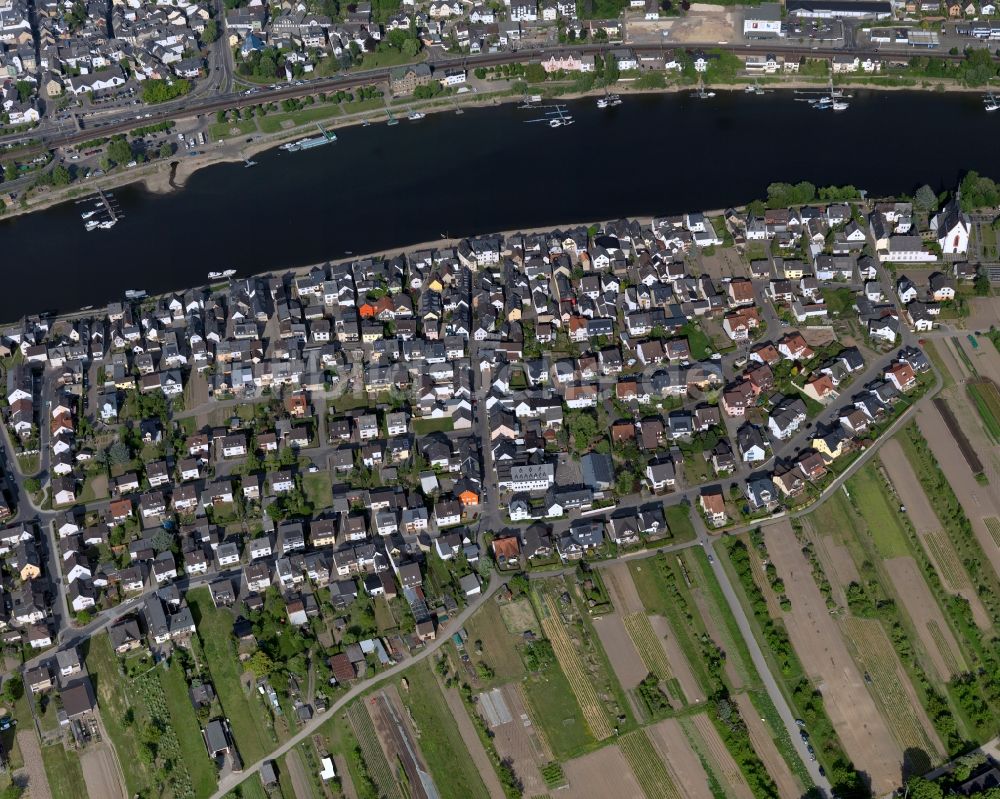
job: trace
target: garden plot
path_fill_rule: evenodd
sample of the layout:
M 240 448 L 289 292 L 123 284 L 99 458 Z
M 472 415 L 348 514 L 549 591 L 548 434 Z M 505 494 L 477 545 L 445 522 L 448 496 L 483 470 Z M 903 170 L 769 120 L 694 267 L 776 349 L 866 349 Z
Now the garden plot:
M 738 765 L 726 747 L 709 717 L 704 713 L 699 713 L 691 719 L 693 727 L 704 746 L 706 755 L 715 765 L 718 773 L 728 788 L 726 796 L 735 799 L 752 799 L 753 795 L 748 784 Z
M 618 613 L 614 612 L 593 619 L 592 622 L 617 678 L 627 692 L 633 690 L 652 670 L 647 666 L 634 645 L 630 634 Z
M 644 729 L 637 729 L 619 737 L 619 747 L 641 787 L 646 799 L 682 799 L 681 795 Z
M 768 527 L 765 533 L 769 554 L 786 586 L 788 595 L 794 598 L 790 610 L 783 615 L 790 639 L 806 671 L 817 683 L 830 719 L 847 752 L 858 768 L 866 772 L 876 793 L 885 794 L 899 785 L 902 752 L 865 687 L 862 675 L 847 649 L 836 622 L 828 611 L 825 601 L 811 575 L 811 569 L 788 521 Z
M 754 749 L 762 761 L 778 788 L 780 799 L 800 799 L 803 793 L 802 787 L 791 772 L 787 763 L 780 753 L 766 725 L 761 719 L 760 714 L 747 694 L 741 694 L 733 698 L 745 723 Z
M 943 748 L 893 650 L 892 644 L 879 622 L 872 619 L 846 618 L 844 622 L 845 632 L 854 646 L 856 658 L 865 670 L 866 681 L 880 704 L 901 748 L 912 759 L 911 751 L 919 750 L 925 753 L 928 762 L 908 764 L 908 772 L 922 773 L 943 754 Z
M 913 469 L 897 440 L 891 439 L 885 443 L 880 451 L 880 459 L 901 503 L 906 507 L 907 513 L 929 557 L 933 563 L 945 586 L 949 591 L 960 595 L 968 601 L 976 623 L 983 630 L 991 626 L 989 617 L 973 587 L 966 571 L 954 547 L 942 529 L 940 522 Z
M 561 619 L 554 599 L 548 594 L 544 594 L 540 597 L 544 614 L 542 625 L 545 635 L 551 643 L 557 659 L 566 677 L 577 700 L 592 735 L 598 740 L 603 740 L 614 734 L 611 720 L 594 684 L 594 680 L 572 642 Z
M 421 753 L 395 690 L 390 687 L 365 698 L 365 706 L 371 718 L 380 742 L 389 762 L 398 764 L 405 776 L 409 794 L 416 799 L 436 799 L 439 795 L 437 788 Z
M 672 776 L 675 784 L 686 799 L 712 799 L 712 794 L 708 786 L 708 777 L 702 764 L 687 738 L 679 722 L 675 719 L 666 719 L 645 729 Z
M 548 752 L 529 715 L 519 687 L 515 685 L 507 685 L 479 695 L 478 709 L 491 731 L 493 743 L 500 758 L 509 761 L 522 784 L 525 796 L 535 796 L 546 793 L 546 786 L 540 768 L 552 760 L 552 754 Z
M 388 799 L 403 799 L 399 786 L 380 743 L 374 724 L 362 699 L 352 704 L 348 716 L 362 755 L 366 771 L 379 792 L 379 796 Z
M 990 517 L 1000 517 L 1000 502 L 997 498 L 995 485 L 983 486 L 977 483 L 965 459 L 943 421 L 939 411 L 932 406 L 922 406 L 917 414 L 917 424 L 939 464 L 957 498 L 967 515 L 981 547 L 996 573 L 1000 575 L 1000 548 L 996 545 L 984 519 Z
M 676 636 L 667 619 L 659 615 L 650 615 L 650 624 L 658 638 L 666 654 L 675 676 L 688 703 L 695 704 L 705 701 L 706 697 L 687 660 Z
M 563 768 L 569 787 L 558 792 L 559 799 L 608 799 L 608 797 L 620 797 L 620 799 L 639 799 L 644 795 L 640 786 L 628 763 L 617 746 L 611 745 L 565 763 Z
M 913 557 L 903 557 L 886 560 L 882 563 L 890 577 L 893 588 L 900 598 L 902 607 L 911 620 L 921 642 L 939 676 L 945 680 L 965 671 L 967 667 L 958 645 Z

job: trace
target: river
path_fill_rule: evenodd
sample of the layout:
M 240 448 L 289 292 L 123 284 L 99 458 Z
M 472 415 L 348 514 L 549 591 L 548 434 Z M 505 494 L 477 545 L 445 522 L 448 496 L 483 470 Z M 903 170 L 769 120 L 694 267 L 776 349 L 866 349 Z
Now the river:
M 339 130 L 336 144 L 296 153 L 271 151 L 257 155 L 258 167 L 222 163 L 196 172 L 182 190 L 160 196 L 135 185 L 114 191 L 126 218 L 110 231 L 86 232 L 73 202 L 0 223 L 0 251 L 8 284 L 0 296 L 0 320 L 10 320 L 45 309 L 69 310 L 118 298 L 127 288 L 161 292 L 205 283 L 207 271 L 234 268 L 242 275 L 341 258 L 347 254 L 384 250 L 439 238 L 628 216 L 657 215 L 719 208 L 763 197 L 769 182 L 809 180 L 819 186 L 851 183 L 877 196 L 911 191 L 925 181 L 936 189 L 951 188 L 968 168 L 1000 178 L 1000 151 L 996 146 L 1000 118 L 985 114 L 979 94 L 900 92 L 857 92 L 847 113 L 816 112 L 787 91 L 760 96 L 721 92 L 711 101 L 684 94 L 626 96 L 620 108 L 597 110 L 593 98 L 569 103 L 577 124 L 559 130 L 525 122 L 539 113 L 508 105 L 432 115 L 420 121 Z

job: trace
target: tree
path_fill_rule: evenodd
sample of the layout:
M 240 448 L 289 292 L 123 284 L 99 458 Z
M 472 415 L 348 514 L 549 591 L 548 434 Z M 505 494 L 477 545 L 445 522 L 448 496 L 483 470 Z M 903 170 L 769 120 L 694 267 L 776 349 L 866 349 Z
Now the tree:
M 259 678 L 265 678 L 272 674 L 275 668 L 275 663 L 267 653 L 258 648 L 250 657 L 248 661 L 248 668 Z
M 218 29 L 217 24 L 213 19 L 206 22 L 202 38 L 203 42 L 207 44 L 212 43 L 218 38 Z
M 927 213 L 931 213 L 937 210 L 938 204 L 937 196 L 931 187 L 925 184 L 918 189 L 914 197 L 914 204 L 918 210 Z
M 4 682 L 3 689 L 3 698 L 6 704 L 12 705 L 24 696 L 24 686 L 22 678 L 18 675 L 12 675 Z
M 907 784 L 907 792 L 909 799 L 943 799 L 944 795 L 943 789 L 939 785 L 935 783 L 920 777 L 914 777 L 909 780 Z
M 64 165 L 57 165 L 52 171 L 51 173 L 53 185 L 59 187 L 69 185 L 72 179 L 70 172 Z
M 540 63 L 529 63 L 525 69 L 525 78 L 530 83 L 540 83 L 545 81 L 547 76 L 544 69 Z
M 168 158 L 172 156 L 174 151 L 172 142 L 164 142 L 161 146 L 159 150 L 159 154 L 160 158 Z
M 16 81 L 16 88 L 20 102 L 23 103 L 27 103 L 34 91 L 34 86 L 31 82 L 25 81 Z
M 18 176 L 18 170 L 16 164 L 12 162 L 7 164 L 4 168 L 4 179 L 7 181 L 11 181 L 15 180 Z
M 131 161 L 133 157 L 133 152 L 130 144 L 124 136 L 119 135 L 112 138 L 107 147 L 106 153 L 108 158 L 116 164 L 120 165 L 125 164 Z
M 108 450 L 108 461 L 111 466 L 121 466 L 130 462 L 132 458 L 131 452 L 128 446 L 123 441 L 115 441 Z
M 31 493 L 37 493 L 41 488 L 41 483 L 38 477 L 29 477 L 24 480 L 24 488 Z
M 508 578 L 508 587 L 513 595 L 526 595 L 529 590 L 529 582 L 528 578 L 522 571 Z

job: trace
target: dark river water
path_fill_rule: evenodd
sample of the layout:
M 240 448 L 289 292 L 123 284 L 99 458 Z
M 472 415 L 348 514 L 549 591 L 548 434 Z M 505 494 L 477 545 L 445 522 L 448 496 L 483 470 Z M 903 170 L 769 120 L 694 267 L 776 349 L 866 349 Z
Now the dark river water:
M 218 165 L 196 172 L 181 191 L 155 196 L 136 186 L 114 191 L 126 218 L 110 231 L 86 232 L 74 203 L 0 223 L 0 252 L 6 279 L 0 298 L 0 321 L 45 309 L 69 310 L 119 297 L 128 288 L 160 292 L 204 283 L 207 271 L 234 268 L 241 274 L 301 265 L 451 236 L 615 218 L 720 208 L 763 197 L 769 182 L 808 180 L 820 185 L 852 183 L 876 196 L 911 191 L 925 181 L 938 189 L 952 187 L 969 168 L 1000 179 L 999 119 L 983 112 L 980 95 L 893 92 L 856 94 L 846 113 L 817 112 L 785 91 L 759 97 L 727 92 L 707 101 L 684 95 L 627 96 L 621 107 L 598 111 L 592 98 L 569 104 L 577 124 L 559 130 L 525 122 L 539 113 L 510 106 L 431 115 L 419 122 L 343 129 L 336 144 L 296 153 L 273 151 L 257 155 L 258 166 Z

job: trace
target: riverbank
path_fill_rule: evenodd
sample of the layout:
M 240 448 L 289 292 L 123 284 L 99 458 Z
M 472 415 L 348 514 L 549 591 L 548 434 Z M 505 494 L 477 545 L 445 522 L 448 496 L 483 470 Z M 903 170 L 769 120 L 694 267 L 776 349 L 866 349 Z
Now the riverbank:
M 181 191 L 191 176 L 203 169 L 220 164 L 239 163 L 314 131 L 316 122 L 311 122 L 271 134 L 254 133 L 249 143 L 246 135 L 234 136 L 220 143 L 208 143 L 205 150 L 195 157 L 177 152 L 175 159 L 159 159 L 57 190 L 49 189 L 32 197 L 25 206 L 8 207 L 1 220 L 41 211 L 94 192 L 99 188 L 106 191 L 138 183 L 154 195 Z M 487 94 L 470 93 L 423 101 L 406 100 L 397 107 L 413 108 L 428 115 L 523 102 L 523 96 L 506 88 Z M 708 88 L 721 92 L 742 92 L 746 86 L 757 82 L 766 93 L 779 93 L 822 88 L 827 83 L 825 78 L 786 78 L 782 76 L 762 76 L 758 78 L 748 76 L 735 84 L 714 84 Z M 950 93 L 977 94 L 984 90 L 945 81 L 925 81 L 916 86 L 871 84 L 862 79 L 849 82 L 837 82 L 836 89 L 848 91 Z M 529 91 L 543 95 L 546 101 L 567 102 L 603 96 L 605 88 L 598 88 L 585 92 L 560 91 L 572 83 L 568 81 L 561 84 L 547 83 L 529 85 Z M 379 125 L 384 119 L 384 108 L 363 111 L 339 117 L 331 105 L 331 117 L 320 120 L 326 129 L 333 131 L 360 126 L 367 122 Z M 623 96 L 670 95 L 694 91 L 695 86 L 670 83 L 662 88 L 635 88 L 630 81 L 624 80 L 615 85 L 614 91 Z

